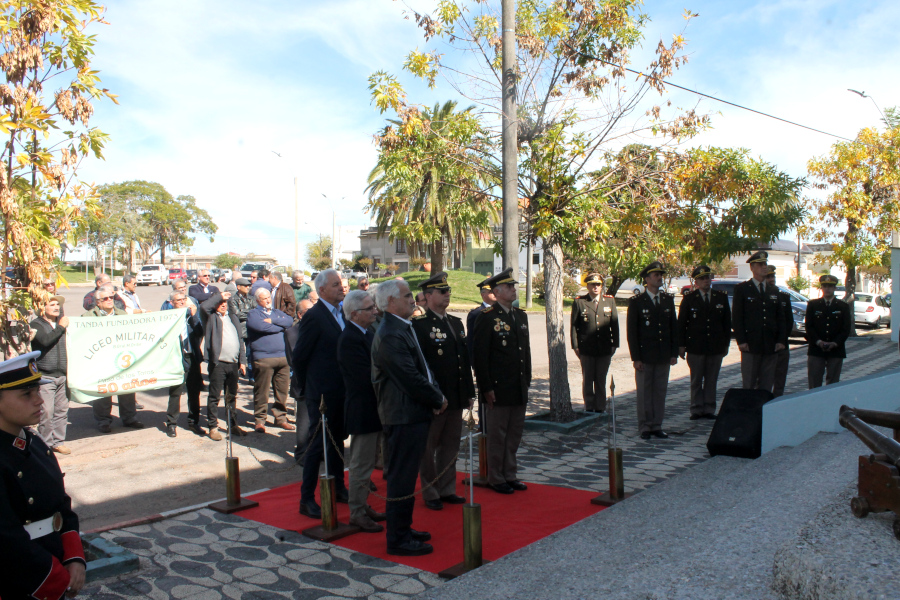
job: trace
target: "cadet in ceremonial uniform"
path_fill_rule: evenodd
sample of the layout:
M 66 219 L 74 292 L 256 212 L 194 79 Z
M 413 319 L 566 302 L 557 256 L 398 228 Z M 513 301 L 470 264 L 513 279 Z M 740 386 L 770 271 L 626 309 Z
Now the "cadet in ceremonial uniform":
M 470 361 L 474 362 L 473 334 L 475 322 L 477 318 L 485 308 L 492 306 L 496 303 L 496 299 L 491 288 L 488 284 L 489 279 L 486 279 L 477 284 L 482 300 L 482 304 L 472 310 L 467 314 L 466 327 L 468 335 L 468 339 L 467 343 Z M 484 402 L 479 400 L 478 407 L 478 421 L 479 431 L 484 432 L 483 426 L 485 422 L 484 411 Z
M 779 307 L 783 319 L 786 332 L 785 339 L 785 347 L 776 353 L 776 360 L 773 391 L 773 396 L 778 397 L 784 394 L 789 367 L 790 351 L 787 341 L 794 326 L 792 303 L 790 295 L 778 289 Z M 771 285 L 777 288 L 776 279 L 776 268 L 772 265 L 767 265 L 767 271 L 766 282 Z
M 629 301 L 627 316 L 627 336 L 631 357 L 634 363 L 636 383 L 638 425 L 641 438 L 646 440 L 653 436 L 660 438 L 669 437 L 661 428 L 664 415 L 666 393 L 670 367 L 676 364 L 678 353 L 675 306 L 673 296 L 661 291 L 662 277 L 666 272 L 661 263 L 655 260 L 640 272 L 646 289 L 644 293 L 634 296 Z
M 424 315 L 412 318 L 412 325 L 425 358 L 438 386 L 448 401 L 448 408 L 432 420 L 425 453 L 422 459 L 420 471 L 424 499 L 427 509 L 442 510 L 444 502 L 452 504 L 463 504 L 466 500 L 455 493 L 456 479 L 456 458 L 459 451 L 463 410 L 473 408 L 475 392 L 465 332 L 461 319 L 446 312 L 449 304 L 451 291 L 445 272 L 439 272 L 419 285 L 426 299 L 426 311 Z M 425 488 L 437 478 L 435 485 Z
M 86 564 L 76 516 L 64 488 L 63 477 L 53 453 L 41 439 L 25 427 L 37 425 L 40 421 L 43 403 L 38 390 L 42 380 L 35 361 L 40 356 L 40 352 L 32 352 L 0 363 L 0 562 L 3 574 L 0 578 L 0 597 L 6 600 L 30 598 L 58 600 L 64 596 L 74 597 L 84 584 Z
M 747 259 L 753 275 L 751 279 L 735 286 L 733 299 L 732 316 L 734 334 L 741 353 L 742 388 L 747 389 L 763 389 L 773 392 L 777 357 L 776 353 L 786 347 L 787 333 L 776 287 L 766 283 L 767 265 L 767 253 L 759 250 Z
M 809 389 L 820 387 L 824 375 L 826 385 L 839 382 L 843 359 L 846 358 L 845 343 L 851 333 L 852 315 L 848 303 L 834 297 L 834 291 L 839 279 L 831 274 L 821 276 L 819 280 L 823 294 L 822 298 L 809 301 L 805 320 L 806 336 L 809 343 L 808 350 L 808 381 Z
M 570 335 L 572 347 L 582 366 L 584 403 L 586 412 L 606 412 L 606 379 L 612 356 L 619 346 L 619 333 L 618 314 L 614 298 L 610 296 L 602 295 L 603 280 L 599 273 L 589 273 L 583 281 L 588 293 L 575 299 L 572 306 Z
M 526 485 L 518 480 L 516 455 L 523 433 L 528 391 L 531 381 L 531 356 L 527 316 L 525 312 L 512 306 L 517 297 L 516 282 L 510 268 L 487 280 L 497 300 L 496 304 L 483 310 L 476 320 L 473 335 L 474 365 L 480 397 L 485 403 L 489 484 L 497 493 L 510 494 L 528 489 Z
M 726 292 L 711 289 L 712 271 L 707 265 L 700 265 L 694 269 L 691 275 L 698 289 L 685 294 L 680 305 L 678 320 L 678 337 L 679 355 L 687 360 L 691 376 L 691 391 L 690 420 L 696 420 L 702 418 L 715 419 L 717 382 L 723 358 L 727 354 L 731 339 L 731 313 Z

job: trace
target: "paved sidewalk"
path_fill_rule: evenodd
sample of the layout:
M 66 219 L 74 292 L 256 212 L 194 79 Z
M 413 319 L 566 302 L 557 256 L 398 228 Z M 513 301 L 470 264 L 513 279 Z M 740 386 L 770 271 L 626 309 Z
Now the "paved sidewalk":
M 391 600 L 411 597 L 441 583 L 435 575 L 313 541 L 299 534 L 202 509 L 152 524 L 115 529 L 101 535 L 139 554 L 142 569 L 134 574 L 90 585 L 84 590 L 83 597 L 108 599 L 129 598 L 189 598 L 193 600 L 223 598 L 287 598 L 308 599 L 361 597 Z M 619 418 L 619 445 L 623 448 L 626 490 L 639 491 L 676 475 L 708 458 L 705 446 L 712 421 L 689 421 L 689 380 L 683 377 L 670 381 L 665 427 L 671 436 L 668 440 L 643 441 L 637 436 L 633 379 L 626 379 L 624 369 L 617 378 L 617 411 Z M 526 432 L 519 455 L 522 480 L 576 488 L 607 491 L 606 425 L 600 424 L 568 436 L 552 433 Z M 845 380 L 900 366 L 897 348 L 883 331 L 867 339 L 851 342 L 850 358 L 845 361 L 843 373 Z M 793 348 L 787 393 L 806 389 L 806 347 Z M 731 359 L 720 375 L 720 398 L 728 388 L 740 386 L 740 371 L 732 348 Z M 537 377 L 530 412 L 545 409 L 548 403 L 546 378 Z M 285 453 L 268 447 L 263 453 L 272 468 L 290 466 Z M 295 481 L 300 475 L 298 469 L 289 469 L 278 476 Z M 581 382 L 576 363 L 569 373 L 574 387 Z M 195 447 L 215 443 L 195 437 L 190 443 Z M 279 444 L 277 436 L 266 436 L 268 445 Z M 461 454 L 459 467 L 466 466 Z M 257 445 L 252 436 L 247 443 Z M 245 484 L 244 490 L 256 489 Z

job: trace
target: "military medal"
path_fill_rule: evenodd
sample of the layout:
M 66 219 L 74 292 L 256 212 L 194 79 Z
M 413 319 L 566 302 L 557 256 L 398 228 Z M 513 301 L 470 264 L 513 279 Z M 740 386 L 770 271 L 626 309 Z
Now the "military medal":
M 439 348 L 437 352 L 439 356 L 443 354 L 443 350 Z
M 505 346 L 507 345 L 507 341 L 506 340 L 502 340 L 502 345 Z
M 24 450 L 26 446 L 26 440 L 18 437 L 16 437 L 13 442 L 13 446 L 18 449 L 20 450 Z

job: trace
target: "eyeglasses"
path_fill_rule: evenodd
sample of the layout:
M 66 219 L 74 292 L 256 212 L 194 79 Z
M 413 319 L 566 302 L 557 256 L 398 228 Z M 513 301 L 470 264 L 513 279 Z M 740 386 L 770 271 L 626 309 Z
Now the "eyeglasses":
M 111 300 L 114 298 L 111 296 L 105 296 L 103 297 L 97 297 L 97 301 L 104 301 Z
M 376 305 L 374 304 L 368 307 L 358 309 L 358 310 L 363 311 L 375 311 L 376 309 Z
M 199 277 L 207 277 L 207 278 L 211 276 L 208 274 L 204 275 L 199 275 Z
M 186 298 L 182 297 L 178 298 L 175 298 L 172 302 L 176 304 L 186 302 Z
M 433 291 L 436 291 L 442 294 L 449 294 L 451 291 L 451 287 L 446 287 L 448 288 L 437 288 Z

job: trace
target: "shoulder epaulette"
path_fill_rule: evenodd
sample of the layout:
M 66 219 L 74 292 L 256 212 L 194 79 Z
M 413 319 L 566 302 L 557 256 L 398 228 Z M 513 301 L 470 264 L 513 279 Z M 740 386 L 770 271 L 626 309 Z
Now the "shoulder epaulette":
M 490 312 L 495 309 L 493 305 L 489 306 L 491 307 L 486 307 L 482 312 L 483 314 L 486 313 Z
M 424 315 L 420 315 L 414 316 L 410 319 L 414 321 L 423 319 L 427 317 L 427 314 L 422 314 Z
M 611 299 L 615 297 L 611 295 L 608 295 L 604 294 L 603 297 L 605 298 L 609 298 Z

